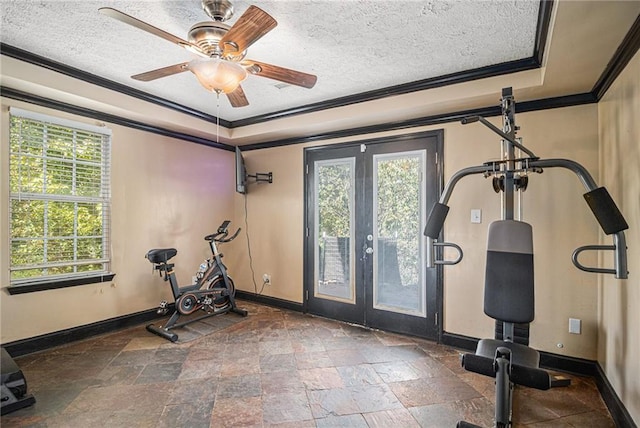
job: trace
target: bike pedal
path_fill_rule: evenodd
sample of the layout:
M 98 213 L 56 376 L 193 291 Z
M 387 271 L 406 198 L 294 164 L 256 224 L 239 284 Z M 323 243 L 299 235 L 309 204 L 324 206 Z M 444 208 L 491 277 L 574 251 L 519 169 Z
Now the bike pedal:
M 164 315 L 168 313 L 168 304 L 166 301 L 162 301 L 159 306 L 157 310 L 157 314 L 162 315 Z

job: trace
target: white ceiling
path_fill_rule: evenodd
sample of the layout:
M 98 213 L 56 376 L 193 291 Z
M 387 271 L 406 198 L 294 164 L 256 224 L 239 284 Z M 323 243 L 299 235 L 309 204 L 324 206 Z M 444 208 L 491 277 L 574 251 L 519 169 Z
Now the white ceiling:
M 98 13 L 98 7 L 110 6 L 184 39 L 193 23 L 210 20 L 201 8 L 199 0 L 96 1 L 28 0 L 0 0 L 0 40 L 4 43 L 229 121 L 239 120 L 402 84 L 531 57 L 534 53 L 539 0 L 431 0 L 427 1 L 329 0 L 267 0 L 234 2 L 236 12 L 230 23 L 234 23 L 251 3 L 261 8 L 278 20 L 278 26 L 248 49 L 248 58 L 318 75 L 317 85 L 311 89 L 280 85 L 275 81 L 251 75 L 242 85 L 250 103 L 248 107 L 232 108 L 224 95 L 217 106 L 216 96 L 202 88 L 191 73 L 184 73 L 145 83 L 130 79 L 131 75 L 193 59 L 192 54 L 162 39 Z

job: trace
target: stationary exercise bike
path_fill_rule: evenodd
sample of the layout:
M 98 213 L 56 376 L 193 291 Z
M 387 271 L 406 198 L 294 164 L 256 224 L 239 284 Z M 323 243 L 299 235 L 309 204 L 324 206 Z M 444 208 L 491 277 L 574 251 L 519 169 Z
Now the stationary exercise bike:
M 227 273 L 226 267 L 222 261 L 223 254 L 218 251 L 217 243 L 228 243 L 237 237 L 241 229 L 237 230 L 231 237 L 227 238 L 230 221 L 226 220 L 219 226 L 216 233 L 205 236 L 205 240 L 209 243 L 213 257 L 203 264 L 196 277 L 197 283 L 180 288 L 173 269 L 175 265 L 167 262 L 177 254 L 176 248 L 156 249 L 149 250 L 145 257 L 154 265 L 154 270 L 158 270 L 164 281 L 169 281 L 174 299 L 175 310 L 164 326 L 147 325 L 147 330 L 173 342 L 178 341 L 178 335 L 170 330 L 181 327 L 208 317 L 229 312 L 233 312 L 242 316 L 247 316 L 247 311 L 237 307 L 235 300 L 235 289 L 233 281 Z M 167 301 L 162 301 L 158 309 L 158 313 L 163 315 L 169 312 L 170 306 Z M 198 317 L 192 318 L 182 322 L 178 322 L 181 316 L 188 316 L 199 310 L 203 310 L 204 314 Z

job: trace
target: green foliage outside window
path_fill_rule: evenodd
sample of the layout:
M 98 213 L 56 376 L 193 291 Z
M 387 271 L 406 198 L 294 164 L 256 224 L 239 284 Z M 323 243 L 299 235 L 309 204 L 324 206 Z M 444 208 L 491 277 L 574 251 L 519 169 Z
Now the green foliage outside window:
M 10 123 L 10 169 L 9 173 L 10 197 L 10 248 L 11 280 L 32 279 L 52 276 L 105 270 L 105 261 L 108 257 L 106 245 L 108 218 L 108 187 L 103 180 L 108 180 L 108 136 L 101 134 L 53 124 L 12 115 Z
M 420 277 L 420 242 L 421 236 L 420 225 L 422 177 L 419 156 L 383 158 L 377 163 L 377 235 L 379 239 L 393 242 L 396 247 L 401 281 L 403 285 L 417 285 Z M 317 240 L 321 254 L 324 248 L 324 237 L 351 237 L 351 199 L 352 164 L 340 162 L 332 164 L 320 165 L 317 172 L 318 234 Z

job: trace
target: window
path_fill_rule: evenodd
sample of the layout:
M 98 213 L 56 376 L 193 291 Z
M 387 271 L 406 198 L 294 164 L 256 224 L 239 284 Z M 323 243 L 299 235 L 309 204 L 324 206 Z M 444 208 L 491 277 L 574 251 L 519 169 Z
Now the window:
M 29 284 L 71 281 L 73 285 L 98 281 L 85 279 L 108 276 L 110 260 L 110 149 L 111 133 L 109 129 L 63 120 L 12 108 L 10 112 L 10 166 L 9 170 L 10 202 L 10 277 L 12 286 L 23 286 Z

